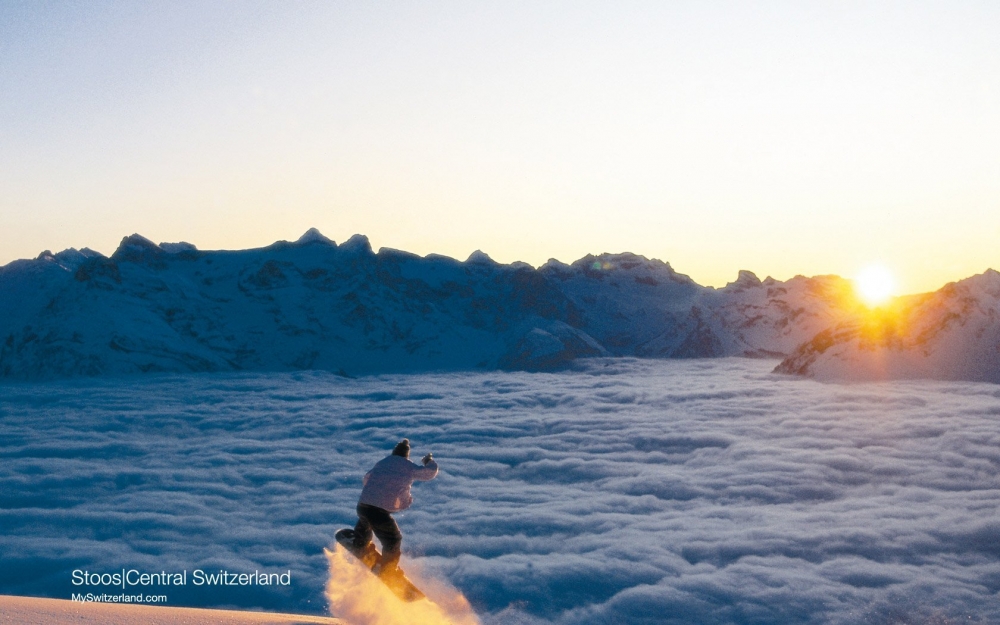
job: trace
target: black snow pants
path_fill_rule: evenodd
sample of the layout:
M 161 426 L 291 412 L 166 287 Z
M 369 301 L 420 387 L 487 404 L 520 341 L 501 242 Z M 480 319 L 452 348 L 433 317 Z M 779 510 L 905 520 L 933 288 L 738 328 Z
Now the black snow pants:
M 378 539 L 382 547 L 381 568 L 385 570 L 393 569 L 397 566 L 401 553 L 401 542 L 402 536 L 397 524 L 389 512 L 384 509 L 371 505 L 359 503 L 357 507 L 358 521 L 355 527 L 355 543 L 358 548 L 363 548 L 371 542 L 373 533 Z

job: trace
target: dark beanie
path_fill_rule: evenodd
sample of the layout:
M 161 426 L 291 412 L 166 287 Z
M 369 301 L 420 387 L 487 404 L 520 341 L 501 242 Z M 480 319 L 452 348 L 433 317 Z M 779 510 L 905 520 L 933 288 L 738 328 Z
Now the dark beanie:
M 406 458 L 409 456 L 410 448 L 410 444 L 408 440 L 404 438 L 396 445 L 392 452 L 393 455 L 397 455 Z

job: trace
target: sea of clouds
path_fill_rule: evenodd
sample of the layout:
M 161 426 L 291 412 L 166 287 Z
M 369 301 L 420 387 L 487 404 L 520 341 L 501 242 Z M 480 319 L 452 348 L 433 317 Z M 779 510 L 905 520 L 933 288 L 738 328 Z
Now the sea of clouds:
M 172 375 L 0 386 L 0 593 L 70 597 L 71 571 L 164 570 L 293 571 L 291 587 L 168 588 L 169 604 L 324 612 L 328 564 L 323 552 L 337 528 L 352 524 L 363 473 L 404 436 L 412 441 L 414 458 L 432 450 L 442 469 L 437 480 L 414 485 L 415 505 L 397 516 L 404 534 L 404 568 L 442 579 L 463 592 L 485 623 L 1000 623 L 1000 387 L 991 384 L 917 381 L 836 385 L 770 374 L 775 362 L 735 359 L 672 361 L 597 358 L 560 373 L 450 373 L 346 378 L 327 373 Z

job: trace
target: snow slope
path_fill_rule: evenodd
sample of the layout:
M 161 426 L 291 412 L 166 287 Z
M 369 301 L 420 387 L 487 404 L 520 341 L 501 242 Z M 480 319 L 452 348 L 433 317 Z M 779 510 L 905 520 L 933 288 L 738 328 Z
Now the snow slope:
M 0 595 L 0 623 L 15 623 L 19 625 L 304 625 L 308 624 L 347 625 L 344 620 L 306 615 L 210 609 L 184 608 L 118 603 L 83 603 L 68 600 L 10 596 Z
M 722 290 L 700 286 L 663 262 L 631 254 L 588 256 L 569 265 L 553 260 L 537 270 L 523 263 L 500 265 L 479 251 L 464 262 L 433 254 L 425 257 L 383 248 L 376 254 L 360 234 L 339 245 L 312 229 L 294 243 L 279 242 L 265 248 L 239 251 L 200 251 L 188 243 L 156 244 L 136 234 L 125 238 L 110 259 L 88 249 L 42 254 L 35 260 L 16 261 L 0 269 L 0 378 L 29 379 L 151 372 L 326 370 L 351 374 L 429 370 L 490 369 L 538 370 L 558 368 L 580 357 L 618 355 L 654 357 L 780 356 L 845 314 L 844 303 L 832 294 L 847 287 L 845 281 L 832 277 L 760 281 L 748 271 Z
M 989 269 L 984 273 L 946 286 L 934 293 L 909 298 L 884 311 L 837 325 L 821 333 L 800 347 L 776 368 L 776 372 L 806 375 L 825 380 L 868 380 L 910 378 L 980 381 L 1000 383 L 1000 273 Z

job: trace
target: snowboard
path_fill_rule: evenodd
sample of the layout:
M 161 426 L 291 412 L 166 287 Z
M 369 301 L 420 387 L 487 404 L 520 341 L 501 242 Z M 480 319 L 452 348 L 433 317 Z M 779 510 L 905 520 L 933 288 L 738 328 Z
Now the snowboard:
M 371 541 L 364 550 L 357 549 L 354 544 L 355 533 L 353 529 L 344 528 L 336 532 L 335 537 L 336 541 L 350 553 L 357 558 L 370 570 L 380 561 L 381 554 Z M 398 597 L 404 601 L 411 602 L 425 598 L 425 594 L 413 585 L 398 566 L 394 573 L 387 573 L 376 576 Z

